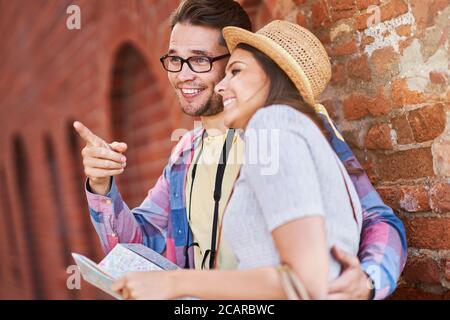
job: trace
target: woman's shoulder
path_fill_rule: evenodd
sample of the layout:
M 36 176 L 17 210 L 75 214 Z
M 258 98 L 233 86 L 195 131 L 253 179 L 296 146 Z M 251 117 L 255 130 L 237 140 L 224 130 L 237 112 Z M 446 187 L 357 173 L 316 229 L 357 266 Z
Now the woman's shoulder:
M 248 124 L 247 129 L 275 129 L 292 130 L 297 133 L 302 134 L 307 134 L 311 132 L 320 131 L 312 120 L 306 115 L 291 106 L 282 104 L 275 104 L 259 109 L 252 117 Z

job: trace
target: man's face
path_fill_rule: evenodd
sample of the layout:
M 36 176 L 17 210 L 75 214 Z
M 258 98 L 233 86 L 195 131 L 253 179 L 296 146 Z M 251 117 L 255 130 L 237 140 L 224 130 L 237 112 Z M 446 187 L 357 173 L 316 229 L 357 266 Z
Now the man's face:
M 214 92 L 214 87 L 224 76 L 224 72 L 228 57 L 214 62 L 210 71 L 206 73 L 197 73 L 192 71 L 186 63 L 184 63 L 182 70 L 176 73 L 168 72 L 168 78 L 178 97 L 183 112 L 191 116 L 209 116 L 217 114 L 223 111 L 222 97 Z M 228 53 L 228 49 L 219 43 L 221 30 L 200 26 L 196 26 L 186 23 L 177 23 L 173 29 L 171 34 L 168 54 L 186 59 L 193 56 L 198 56 L 217 57 Z

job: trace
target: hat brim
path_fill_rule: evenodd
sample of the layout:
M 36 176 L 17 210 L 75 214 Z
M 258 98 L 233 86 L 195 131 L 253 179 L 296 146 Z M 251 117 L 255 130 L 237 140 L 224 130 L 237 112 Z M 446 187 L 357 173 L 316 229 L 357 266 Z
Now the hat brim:
M 298 63 L 294 59 L 286 50 L 277 43 L 269 38 L 259 34 L 237 27 L 225 27 L 222 32 L 228 48 L 231 53 L 235 50 L 238 44 L 247 44 L 261 51 L 275 62 L 289 77 L 299 91 L 305 102 L 314 107 L 315 101 L 312 89 L 308 79 Z

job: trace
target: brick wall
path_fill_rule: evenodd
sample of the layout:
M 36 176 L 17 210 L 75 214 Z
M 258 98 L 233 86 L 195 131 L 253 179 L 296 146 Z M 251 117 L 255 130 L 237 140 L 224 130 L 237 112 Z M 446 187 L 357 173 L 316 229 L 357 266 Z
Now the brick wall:
M 334 118 L 359 159 L 368 171 L 371 179 L 386 202 L 393 207 L 405 224 L 409 246 L 409 259 L 394 298 L 415 299 L 425 298 L 450 299 L 450 280 L 444 269 L 445 261 L 450 258 L 450 108 L 449 72 L 450 0 L 284 0 L 268 1 L 248 1 L 258 8 L 255 15 L 259 26 L 269 19 L 280 18 L 296 22 L 312 30 L 325 45 L 330 56 L 333 68 L 332 80 L 321 99 Z
M 176 128 L 192 128 L 194 121 L 182 115 L 168 84 L 166 74 L 159 64 L 158 58 L 166 49 L 169 35 L 167 17 L 179 2 L 163 0 L 62 0 L 54 1 L 0 0 L 0 183 L 0 298 L 107 298 L 83 282 L 84 290 L 71 292 L 66 289 L 67 248 L 98 260 L 103 256 L 94 231 L 90 224 L 83 192 L 84 178 L 80 161 L 81 142 L 73 132 L 71 122 L 75 119 L 81 120 L 99 135 L 109 141 L 124 140 L 129 143 L 127 171 L 118 181 L 125 198 L 133 206 L 140 202 L 160 174 L 172 145 L 170 134 Z M 450 256 L 450 156 L 448 69 L 449 1 L 429 0 L 338 0 L 248 0 L 243 2 L 257 29 L 273 18 L 288 19 L 310 28 L 325 44 L 332 60 L 334 78 L 321 99 L 342 130 L 382 195 L 404 221 L 408 231 L 409 261 L 395 298 L 449 298 L 450 278 L 446 278 L 443 269 L 444 260 Z M 67 7 L 72 4 L 80 5 L 82 20 L 81 30 L 66 29 Z M 379 12 L 380 23 L 373 17 Z
M 66 286 L 66 268 L 71 261 L 70 252 L 79 252 L 99 261 L 103 254 L 94 230 L 90 223 L 83 188 L 84 179 L 80 153 L 83 144 L 74 133 L 71 124 L 75 119 L 79 119 L 107 141 L 124 140 L 129 143 L 129 168 L 118 183 L 131 207 L 137 205 L 161 173 L 171 149 L 170 135 L 173 129 L 181 126 L 191 130 L 193 121 L 181 115 L 173 93 L 168 88 L 167 76 L 159 63 L 158 57 L 166 51 L 169 32 L 167 17 L 177 5 L 176 1 L 110 0 L 84 1 L 18 0 L 13 2 L 0 0 L 0 122 L 0 192 L 1 196 L 0 217 L 0 298 L 31 298 L 60 299 L 107 298 L 83 282 L 83 291 L 67 291 Z M 66 10 L 70 4 L 77 4 L 81 9 L 81 30 L 67 30 L 66 23 L 68 16 Z

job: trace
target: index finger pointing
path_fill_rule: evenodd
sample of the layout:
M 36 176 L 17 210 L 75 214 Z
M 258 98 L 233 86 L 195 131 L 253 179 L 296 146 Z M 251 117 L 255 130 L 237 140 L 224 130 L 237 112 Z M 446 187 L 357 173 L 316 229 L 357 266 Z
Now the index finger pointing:
M 73 126 L 82 139 L 86 142 L 94 146 L 101 146 L 108 145 L 104 141 L 93 133 L 84 125 L 80 122 L 76 120 L 73 124 Z

